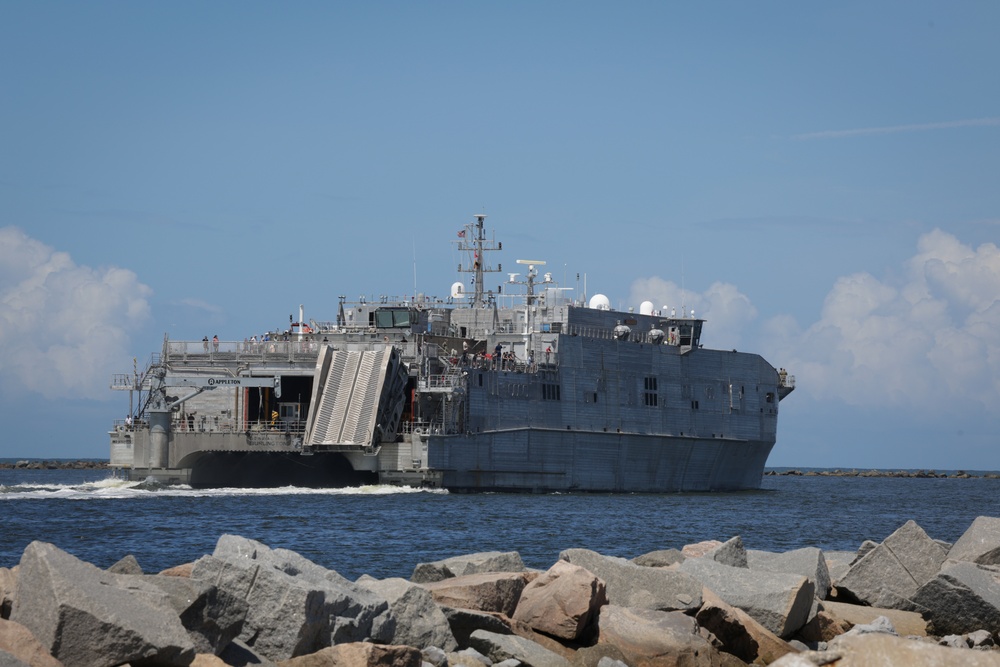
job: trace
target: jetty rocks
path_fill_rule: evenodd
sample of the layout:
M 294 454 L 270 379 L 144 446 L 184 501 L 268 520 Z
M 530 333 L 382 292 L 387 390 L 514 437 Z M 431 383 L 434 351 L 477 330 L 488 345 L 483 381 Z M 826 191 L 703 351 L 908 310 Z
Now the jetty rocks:
M 825 552 L 815 547 L 775 553 L 746 549 L 740 537 L 656 551 L 627 560 L 582 549 L 567 549 L 545 572 L 527 568 L 517 552 L 468 554 L 416 566 L 410 579 L 361 577 L 354 582 L 297 554 L 234 535 L 222 535 L 213 553 L 156 574 L 145 574 L 131 555 L 104 571 L 46 542 L 29 543 L 16 566 L 0 569 L 0 667 L 150 666 L 417 667 L 613 667 L 777 665 L 783 667 L 886 665 L 1000 666 L 1000 518 L 978 517 L 954 545 L 935 540 L 911 520 L 878 543 L 866 540 L 856 552 Z

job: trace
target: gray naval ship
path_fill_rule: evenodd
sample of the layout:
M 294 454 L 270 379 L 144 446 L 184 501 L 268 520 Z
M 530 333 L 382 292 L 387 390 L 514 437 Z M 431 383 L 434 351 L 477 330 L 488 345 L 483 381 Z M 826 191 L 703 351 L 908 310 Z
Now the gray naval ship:
M 706 349 L 699 343 L 704 322 L 691 312 L 657 311 L 648 300 L 637 311 L 617 312 L 603 295 L 574 300 L 545 273 L 543 260 L 517 260 L 519 270 L 493 290 L 485 287 L 488 274 L 502 272 L 489 259 L 503 244 L 486 235 L 482 214 L 458 231 L 459 269 L 470 282 L 455 282 L 447 299 L 424 297 L 340 300 L 332 322 L 289 317 L 289 327 L 243 341 L 164 341 L 161 352 L 112 380 L 112 388 L 129 392 L 129 413 L 110 430 L 110 466 L 127 479 L 188 484 L 195 487 L 352 486 L 375 483 L 444 488 L 454 491 L 593 492 L 722 491 L 759 488 L 765 463 L 775 442 L 779 402 L 794 389 L 794 378 L 753 353 Z

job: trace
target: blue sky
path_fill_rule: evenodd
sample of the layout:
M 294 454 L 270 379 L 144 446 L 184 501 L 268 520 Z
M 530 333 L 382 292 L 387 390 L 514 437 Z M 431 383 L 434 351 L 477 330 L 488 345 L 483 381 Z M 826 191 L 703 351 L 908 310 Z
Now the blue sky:
M 127 408 L 127 394 L 108 390 L 111 374 L 144 364 L 164 340 L 241 339 L 285 324 L 301 303 L 315 319 L 333 319 L 338 295 L 445 295 L 456 276 L 455 231 L 483 211 L 506 249 L 500 262 L 539 257 L 568 288 L 585 274 L 588 294 L 603 292 L 618 306 L 686 304 L 707 319 L 705 345 L 759 352 L 797 377 L 798 389 L 784 402 L 772 465 L 1000 470 L 1000 73 L 1000 6 L 993 2 L 819 3 L 510 2 L 506 3 L 0 2 L 0 392 L 8 419 L 0 439 L 0 457 L 102 457 L 108 454 L 107 429 Z

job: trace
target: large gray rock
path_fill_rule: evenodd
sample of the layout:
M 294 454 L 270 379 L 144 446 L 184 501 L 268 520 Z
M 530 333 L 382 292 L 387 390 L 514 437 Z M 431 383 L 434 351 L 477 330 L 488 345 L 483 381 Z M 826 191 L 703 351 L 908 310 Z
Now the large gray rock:
M 282 549 L 271 549 L 258 542 L 237 536 L 225 535 L 220 538 L 212 556 L 204 556 L 196 562 L 191 573 L 191 579 L 210 583 L 248 603 L 247 615 L 240 637 L 246 644 L 269 659 L 276 661 L 310 653 L 334 644 L 369 640 L 384 644 L 393 633 L 393 622 L 388 612 L 388 603 L 376 594 L 293 552 Z
M 976 518 L 967 530 L 951 548 L 948 553 L 948 558 L 954 560 L 970 561 L 975 563 L 987 565 L 995 565 L 1000 564 L 1000 518 L 981 516 Z
M 773 633 L 783 638 L 787 638 L 807 622 L 812 606 L 815 590 L 813 584 L 803 575 L 755 571 L 722 565 L 714 561 L 698 558 L 688 558 L 679 567 L 680 571 L 689 574 L 727 603 L 744 611 Z
M 413 646 L 421 649 L 433 646 L 448 652 L 456 650 L 458 645 L 443 611 L 435 602 L 430 592 L 421 586 L 401 578 L 392 578 L 379 580 L 368 577 L 362 577 L 356 582 L 361 586 L 370 590 L 388 602 L 391 614 L 395 620 L 395 630 L 388 643 Z
M 704 602 L 695 617 L 699 625 L 713 634 L 725 652 L 735 656 L 747 663 L 769 664 L 785 654 L 796 650 L 789 644 L 770 631 L 743 610 L 729 605 L 707 588 L 704 594 Z
M 624 655 L 626 664 L 637 666 L 674 665 L 716 667 L 720 662 L 719 652 L 698 632 L 698 625 L 694 619 L 680 612 L 666 612 L 648 609 L 630 609 L 607 604 L 600 610 L 598 645 L 612 645 Z
M 748 567 L 747 553 L 743 544 L 740 536 L 735 536 L 704 554 L 703 558 L 712 560 L 728 566 L 746 568 Z
M 495 663 L 501 662 L 512 658 L 517 660 L 528 667 L 570 667 L 570 662 L 558 654 L 545 648 L 538 644 L 520 636 L 496 634 L 483 630 L 477 630 L 471 634 L 469 641 L 470 646 L 486 656 Z
M 796 574 L 804 576 L 814 584 L 816 598 L 825 599 L 830 591 L 831 579 L 826 559 L 823 551 L 814 546 L 790 551 L 778 553 L 754 550 L 747 551 L 747 563 L 751 571 L 761 571 Z
M 506 572 L 524 572 L 526 568 L 518 552 L 494 552 L 477 553 L 457 556 L 442 560 L 428 563 L 419 563 L 415 568 L 411 578 L 414 583 L 428 583 L 459 576 L 483 573 Z
M 67 665 L 107 667 L 129 662 L 152 662 L 163 665 L 188 665 L 195 657 L 195 648 L 187 632 L 163 593 L 154 587 L 129 581 L 130 590 L 120 587 L 120 575 L 108 573 L 49 544 L 36 541 L 26 547 L 19 565 L 17 590 L 10 619 L 27 627 L 52 655 Z
M 468 639 L 475 630 L 484 630 L 497 634 L 512 634 L 508 618 L 498 614 L 441 605 L 441 609 L 447 619 L 451 630 L 457 642 L 462 646 L 468 646 Z
M 912 599 L 919 606 L 923 615 L 929 622 L 933 633 L 940 636 L 950 634 L 963 634 L 984 628 L 992 633 L 1000 633 L 1000 568 L 975 564 L 969 562 L 948 560 L 936 577 L 922 586 Z
M 689 574 L 673 569 L 644 567 L 621 558 L 607 556 L 585 549 L 569 549 L 561 552 L 560 559 L 585 568 L 605 582 L 607 598 L 610 603 L 618 606 L 643 609 L 655 609 L 665 611 L 698 609 L 702 604 L 701 583 Z
M 464 575 L 421 585 L 429 591 L 438 604 L 448 606 L 490 612 L 496 612 L 511 616 L 529 579 L 535 576 L 523 573 L 497 572 Z
M 206 582 L 165 575 L 147 575 L 140 580 L 153 585 L 164 592 L 190 636 L 198 653 L 209 653 L 218 655 L 239 635 L 248 611 L 248 602 Z
M 592 624 L 596 619 L 599 608 L 607 602 L 605 584 L 588 570 L 564 561 L 557 561 L 549 570 L 529 583 L 523 591 L 512 618 L 516 621 L 524 622 L 534 630 L 566 640 L 577 641 L 589 635 Z
M 666 549 L 646 553 L 632 559 L 632 562 L 640 566 L 653 567 L 666 567 L 683 561 L 685 557 L 680 550 L 674 549 Z
M 835 585 L 838 581 L 848 573 L 851 565 L 855 560 L 857 556 L 856 552 L 846 551 L 823 551 L 831 583 L 831 585 Z
M 862 602 L 874 606 L 894 609 L 915 610 L 911 599 L 920 587 L 932 579 L 938 572 L 946 556 L 944 549 L 911 520 L 895 531 L 882 543 L 861 557 L 838 583 L 838 592 L 842 591 Z
M 134 555 L 128 554 L 117 562 L 108 568 L 108 572 L 116 574 L 144 574 L 142 569 Z

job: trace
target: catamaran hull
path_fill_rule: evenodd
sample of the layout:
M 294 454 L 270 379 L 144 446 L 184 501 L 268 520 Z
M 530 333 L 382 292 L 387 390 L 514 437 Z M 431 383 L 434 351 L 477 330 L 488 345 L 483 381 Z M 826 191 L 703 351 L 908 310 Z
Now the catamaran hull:
M 774 443 L 716 438 L 678 437 L 654 435 L 526 429 L 499 432 L 431 438 L 428 449 L 430 466 L 442 472 L 442 486 L 454 491 L 581 492 L 637 492 L 729 491 L 760 488 L 764 466 Z

